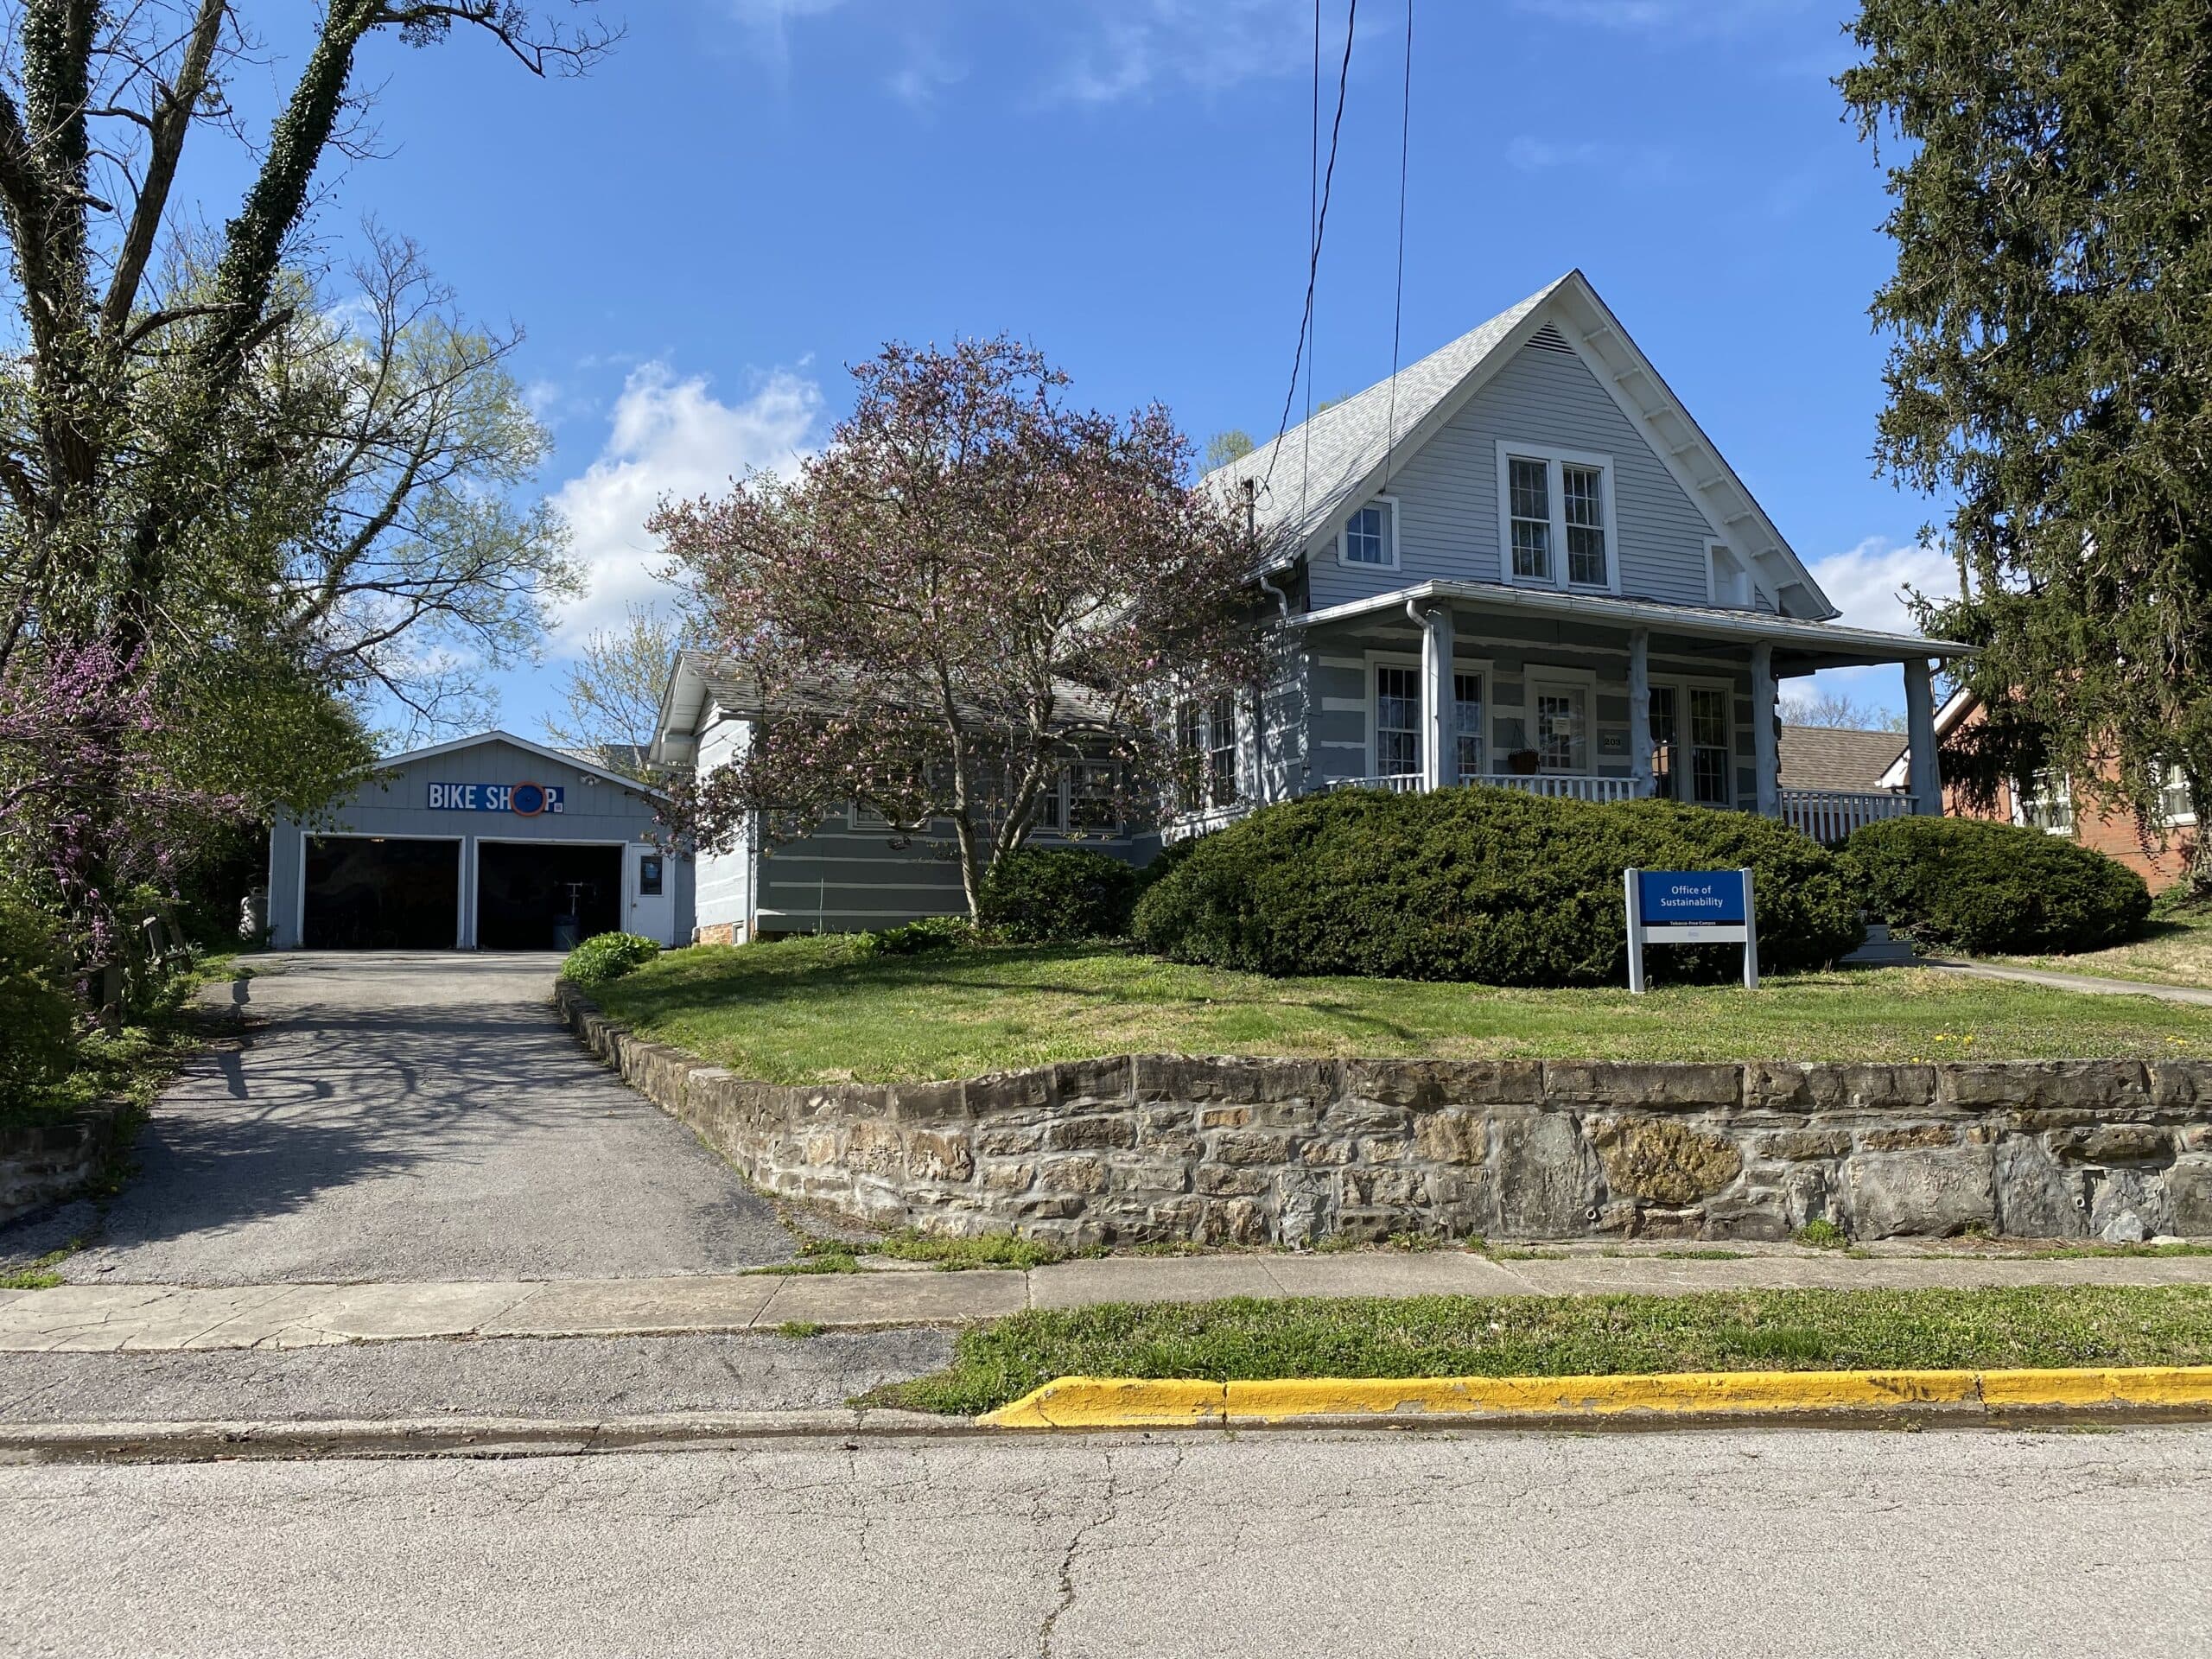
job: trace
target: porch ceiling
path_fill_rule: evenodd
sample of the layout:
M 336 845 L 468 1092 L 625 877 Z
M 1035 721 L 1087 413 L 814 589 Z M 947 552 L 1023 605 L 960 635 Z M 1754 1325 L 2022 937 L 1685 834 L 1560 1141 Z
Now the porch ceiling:
M 1393 612 L 1402 617 L 1408 602 L 1443 601 L 1457 610 L 1496 612 L 1526 618 L 1544 618 L 1630 630 L 1649 630 L 1654 650 L 1669 654 L 1716 645 L 1742 646 L 1764 640 L 1773 646 L 1777 677 L 1789 677 L 1828 668 L 1973 656 L 1975 649 L 1966 644 L 1746 611 L 1697 607 L 1478 582 L 1430 582 L 1288 619 L 1287 626 L 1307 627 L 1382 619 Z

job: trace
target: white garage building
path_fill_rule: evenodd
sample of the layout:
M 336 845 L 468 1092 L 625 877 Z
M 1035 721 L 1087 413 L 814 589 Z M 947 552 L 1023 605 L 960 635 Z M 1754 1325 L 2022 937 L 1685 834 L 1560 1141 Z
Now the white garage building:
M 622 930 L 671 944 L 689 941 L 693 925 L 693 873 L 690 861 L 663 851 L 655 840 L 664 795 L 634 779 L 505 732 L 493 731 L 391 757 L 357 791 L 312 820 L 279 819 L 271 830 L 267 914 L 273 949 L 563 950 L 593 934 Z

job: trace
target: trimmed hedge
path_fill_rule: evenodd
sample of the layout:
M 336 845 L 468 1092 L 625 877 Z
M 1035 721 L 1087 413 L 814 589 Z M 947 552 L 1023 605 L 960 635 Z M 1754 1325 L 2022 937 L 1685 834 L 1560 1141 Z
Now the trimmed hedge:
M 981 896 L 980 919 L 984 928 L 1011 942 L 1027 944 L 1062 943 L 1127 937 L 1138 885 L 1137 871 L 1125 861 L 1092 849 L 1021 849 L 996 861 L 986 875 Z
M 598 934 L 584 941 L 565 958 L 560 976 L 579 985 L 596 984 L 622 977 L 659 956 L 662 948 L 657 942 L 644 937 L 619 932 Z
M 1905 931 L 1921 944 L 1972 952 L 2067 953 L 2099 948 L 2130 937 L 2149 915 L 2152 898 L 2141 876 L 2100 852 L 2038 829 L 1974 819 L 1908 817 L 1866 825 L 1847 840 L 1842 853 L 1871 918 Z
M 78 1031 L 77 1006 L 61 965 L 64 956 L 60 931 L 51 919 L 32 906 L 0 899 L 0 1109 L 18 1108 L 68 1074 L 75 1063 Z
M 1821 967 L 1854 948 L 1863 937 L 1858 902 L 1834 855 L 1778 821 L 1653 800 L 1596 804 L 1475 785 L 1419 795 L 1347 790 L 1268 807 L 1201 842 L 1139 902 L 1133 923 L 1139 943 L 1168 958 L 1277 976 L 1339 974 L 1535 987 L 1618 985 L 1626 982 L 1624 868 L 1753 869 L 1762 966 L 1775 970 Z M 1656 978 L 1722 979 L 1740 970 L 1739 948 L 1723 945 L 1662 950 L 1646 957 Z

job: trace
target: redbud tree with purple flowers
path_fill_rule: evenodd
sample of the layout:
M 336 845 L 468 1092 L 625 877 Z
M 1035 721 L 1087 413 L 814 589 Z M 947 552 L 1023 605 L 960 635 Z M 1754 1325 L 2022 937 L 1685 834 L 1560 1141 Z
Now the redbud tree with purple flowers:
M 1077 829 L 1145 815 L 1177 766 L 1163 711 L 1173 695 L 1248 683 L 1254 670 L 1255 613 L 1245 582 L 1255 553 L 1240 511 L 1191 485 L 1191 446 L 1158 404 L 1122 417 L 1072 405 L 1065 376 L 1033 348 L 1002 337 L 961 341 L 947 351 L 893 344 L 854 370 L 855 404 L 823 448 L 786 476 L 755 473 L 721 498 L 665 504 L 649 524 L 697 597 L 705 646 L 746 686 L 754 728 L 741 757 L 679 788 L 675 824 L 695 844 L 727 849 L 757 824 L 771 841 L 800 835 L 855 802 L 917 836 L 947 824 L 972 915 L 988 868 L 1055 817 L 1070 771 L 1080 778 Z

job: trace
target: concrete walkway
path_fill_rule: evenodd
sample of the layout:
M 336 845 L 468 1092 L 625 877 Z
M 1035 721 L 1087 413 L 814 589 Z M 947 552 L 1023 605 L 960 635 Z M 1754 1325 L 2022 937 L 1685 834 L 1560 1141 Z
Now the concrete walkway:
M 2212 1006 L 2212 990 L 2190 987 L 2066 973 L 1943 958 L 1927 958 L 1918 964 L 1969 976 L 2044 986 L 2048 988 L 2088 995 L 2134 995 L 2199 1006 Z
M 998 1318 L 1029 1308 L 1066 1308 L 1120 1301 L 1190 1301 L 1230 1297 L 1662 1294 L 1743 1288 L 1895 1288 L 2108 1285 L 2212 1285 L 2212 1255 L 1988 1258 L 1763 1254 L 1727 1260 L 1577 1255 L 1510 1261 L 1454 1250 L 1417 1254 L 1241 1255 L 1179 1258 L 1108 1258 L 1072 1262 L 1029 1272 L 897 1270 L 853 1274 L 698 1275 L 659 1279 L 226 1287 L 96 1285 L 0 1294 L 0 1352 L 133 1352 L 291 1349 L 413 1338 L 622 1337 L 772 1330 L 787 1323 L 852 1327 L 956 1324 Z
M 41 1223 L 48 1235 L 93 1232 L 93 1243 L 60 1268 L 69 1280 L 105 1287 L 429 1281 L 426 1306 L 468 1303 L 453 1281 L 607 1279 L 722 1273 L 790 1258 L 795 1244 L 768 1205 L 689 1133 L 577 1049 L 547 1004 L 556 962 L 550 956 L 308 954 L 270 959 L 269 970 L 223 988 L 248 1017 L 246 1039 L 197 1060 L 162 1098 L 132 1152 L 140 1171 L 101 1216 L 87 1203 Z M 26 1253 L 0 1230 L 0 1258 Z

